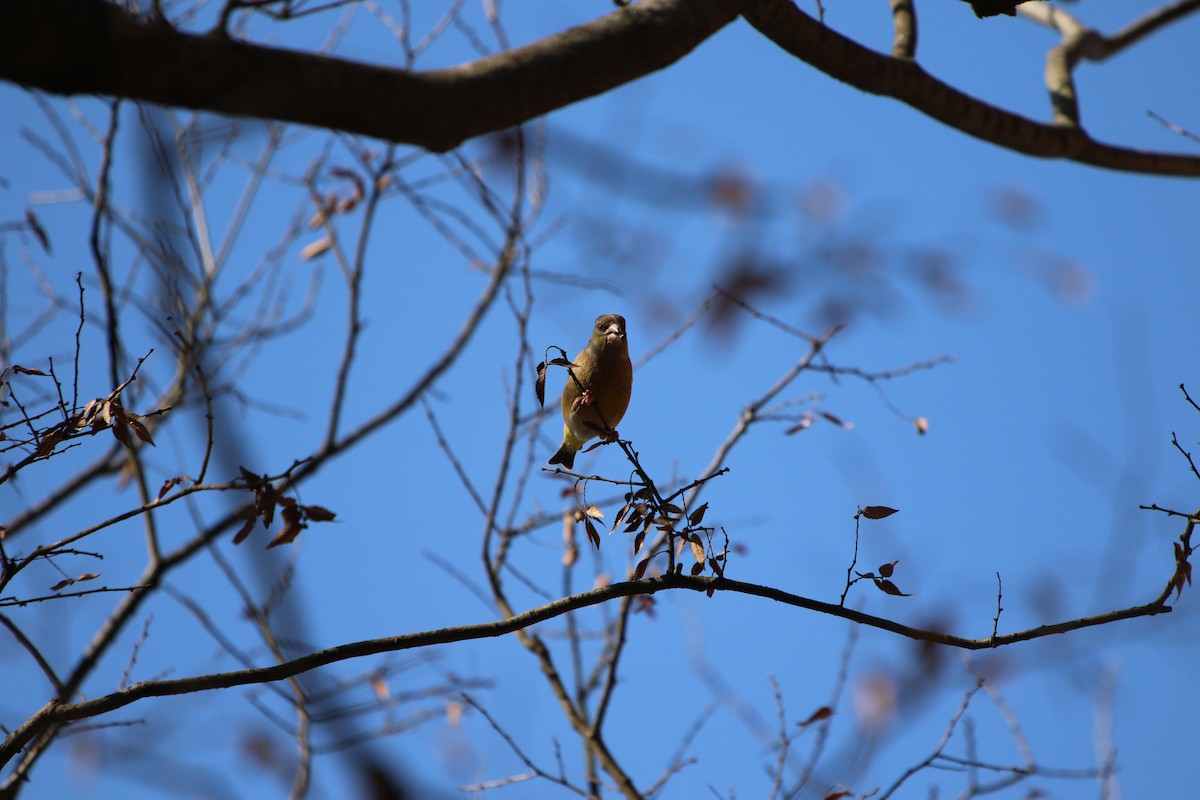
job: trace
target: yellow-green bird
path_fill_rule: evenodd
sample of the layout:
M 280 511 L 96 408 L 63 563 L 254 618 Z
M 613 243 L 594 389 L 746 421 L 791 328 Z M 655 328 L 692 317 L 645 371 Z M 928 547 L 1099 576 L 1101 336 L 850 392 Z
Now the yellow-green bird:
M 603 314 L 596 319 L 588 344 L 575 358 L 571 370 L 578 382 L 568 374 L 561 400 L 564 428 L 562 445 L 549 462 L 571 469 L 576 455 L 587 441 L 608 430 L 615 430 L 627 409 L 631 394 L 633 372 L 628 350 L 625 318 L 616 314 Z

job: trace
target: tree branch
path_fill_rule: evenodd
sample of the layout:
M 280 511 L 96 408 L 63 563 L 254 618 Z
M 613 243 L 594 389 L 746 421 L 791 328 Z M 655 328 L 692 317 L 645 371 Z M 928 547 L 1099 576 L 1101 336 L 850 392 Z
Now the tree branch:
M 754 27 L 786 51 L 831 76 L 868 93 L 892 97 L 953 128 L 1006 149 L 1042 158 L 1061 158 L 1113 170 L 1162 175 L 1200 176 L 1200 158 L 1122 148 L 1097 142 L 1080 129 L 1040 123 L 983 102 L 938 80 L 912 61 L 893 58 L 870 50 L 814 20 L 788 0 L 751 0 L 742 14 Z
M 283 680 L 331 663 L 378 654 L 506 635 L 577 610 L 623 597 L 653 594 L 663 590 L 682 589 L 703 592 L 713 589 L 755 596 L 841 618 L 915 639 L 970 650 L 988 649 L 1112 622 L 1173 611 L 1161 595 L 1150 603 L 1002 635 L 971 639 L 933 630 L 915 628 L 837 605 L 796 595 L 775 588 L 721 578 L 665 575 L 656 578 L 612 584 L 554 601 L 509 618 L 491 622 L 360 641 L 324 649 L 296 659 L 266 667 L 169 680 L 138 682 L 123 690 L 78 703 L 51 701 L 0 743 L 0 765 L 6 764 L 32 739 L 48 728 L 110 712 L 149 697 L 169 696 Z
M 0 79 L 58 94 L 99 94 L 239 116 L 292 122 L 414 144 L 442 153 L 472 137 L 509 128 L 575 102 L 598 95 L 674 63 L 738 15 L 743 0 L 648 0 L 514 50 L 448 69 L 418 73 L 235 41 L 218 32 L 203 36 L 182 32 L 159 20 L 143 20 L 104 0 L 8 0 L 0 5 L 0 29 L 11 32 L 0 51 Z

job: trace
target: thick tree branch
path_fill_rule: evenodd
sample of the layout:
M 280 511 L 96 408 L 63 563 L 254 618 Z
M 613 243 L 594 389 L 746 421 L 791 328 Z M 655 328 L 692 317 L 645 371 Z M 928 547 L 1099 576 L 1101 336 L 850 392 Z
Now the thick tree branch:
M 414 72 L 238 42 L 217 33 L 205 36 L 183 33 L 160 21 L 143 21 L 102 0 L 7 0 L 0 4 L 0 29 L 9 32 L 0 51 L 0 79 L 59 94 L 99 94 L 247 117 L 300 123 L 418 145 L 443 152 L 474 136 L 506 129 L 671 65 L 733 19 L 740 11 L 742 0 L 648 0 L 515 50 L 449 69 L 426 72 Z
M 897 59 L 873 51 L 841 35 L 805 14 L 790 0 L 751 0 L 742 15 L 758 30 L 788 52 L 825 73 L 869 93 L 893 97 L 947 125 L 982 140 L 1029 155 L 1046 158 L 1062 158 L 1109 169 L 1149 174 L 1200 176 L 1200 158 L 1116 147 L 1097 142 L 1080 129 L 1039 123 L 988 104 L 942 82 L 909 60 Z
M 7 737 L 0 747 L 0 766 L 7 763 L 37 735 L 48 728 L 114 711 L 143 699 L 278 681 L 336 662 L 378 654 L 511 634 L 573 611 L 628 596 L 651 595 L 661 590 L 682 589 L 705 592 L 711 589 L 751 595 L 845 619 L 915 639 L 970 650 L 987 649 L 1127 619 L 1171 612 L 1172 608 L 1164 603 L 1169 589 L 1150 603 L 1003 635 L 972 639 L 933 630 L 916 628 L 834 604 L 799 596 L 775 588 L 721 578 L 666 575 L 655 578 L 614 584 L 560 599 L 503 620 L 354 642 L 330 648 L 272 666 L 172 680 L 143 681 L 111 694 L 78 703 L 50 702 Z

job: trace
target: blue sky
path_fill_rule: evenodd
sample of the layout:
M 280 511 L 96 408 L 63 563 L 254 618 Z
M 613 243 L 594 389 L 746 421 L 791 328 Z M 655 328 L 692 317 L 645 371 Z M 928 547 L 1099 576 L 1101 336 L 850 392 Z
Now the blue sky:
M 863 292 L 877 301 L 829 345 L 831 363 L 878 372 L 948 355 L 954 362 L 880 384 L 898 417 L 866 382 L 806 375 L 782 397 L 821 393 L 820 407 L 854 426 L 819 425 L 790 437 L 782 425 L 760 424 L 709 488 L 709 517 L 745 549 L 728 574 L 826 601 L 841 595 L 859 505 L 888 504 L 902 513 L 862 527 L 860 570 L 898 559 L 896 580 L 909 599 L 855 586 L 851 604 L 873 614 L 985 637 L 996 612 L 996 572 L 1004 582 L 1002 632 L 1150 601 L 1168 578 L 1178 523 L 1137 510 L 1139 502 L 1194 509 L 1197 484 L 1169 439 L 1194 447 L 1200 422 L 1176 387 L 1200 391 L 1195 341 L 1200 242 L 1194 181 L 1119 174 L 1011 154 L 948 129 L 894 101 L 864 95 L 796 62 L 738 21 L 672 68 L 551 116 L 529 136 L 546 135 L 548 186 L 530 269 L 580 277 L 586 286 L 536 281 L 529 342 L 576 352 L 598 313 L 625 314 L 635 361 L 705 298 L 731 254 L 746 251 L 785 269 L 788 289 L 752 298 L 760 310 L 818 333 L 812 310 L 829 284 L 814 254 L 829 243 L 868 242 L 881 258 Z M 846 623 L 747 597 L 659 594 L 656 617 L 635 616 L 607 739 L 641 783 L 654 780 L 701 711 L 716 706 L 665 797 L 766 796 L 778 681 L 790 725 L 829 701 L 850 629 Z M 302 487 L 303 501 L 333 507 L 339 522 L 314 528 L 264 562 L 268 585 L 291 563 L 306 636 L 313 646 L 490 620 L 496 615 L 429 557 L 453 564 L 478 585 L 481 521 L 419 408 Z M 1121 791 L 1128 797 L 1170 796 L 1190 775 L 1190 720 L 1194 718 L 1195 600 L 1185 592 L 1174 613 L 975 655 L 1017 717 L 1040 766 L 1073 770 L 1094 767 L 1098 701 L 1109 689 Z M 369 253 L 362 343 L 345 415 L 351 426 L 398 397 L 453 336 L 485 281 L 398 197 L 383 205 Z M 633 402 L 621 428 L 654 476 L 690 478 L 705 466 L 747 402 L 765 391 L 803 352 L 798 341 L 745 316 L 731 336 L 699 325 L 636 374 Z M 197 765 L 216 764 L 231 784 L 207 785 L 208 796 L 276 796 L 287 788 L 243 755 L 246 731 L 266 731 L 286 754 L 288 738 L 235 693 L 155 700 L 121 715 L 147 724 L 74 739 L 40 764 L 27 796 L 152 797 L 176 794 L 143 771 L 121 767 L 124 747 L 155 748 L 184 783 Z M 958 653 L 944 653 L 937 678 L 911 680 L 915 645 L 887 633 L 859 630 L 819 779 L 864 793 L 885 786 L 930 753 L 973 679 Z M 325 271 L 310 323 L 293 335 L 264 345 L 237 385 L 255 404 L 224 409 L 241 424 L 248 468 L 278 472 L 318 443 L 344 326 L 345 292 L 329 259 L 299 260 L 311 235 L 284 254 L 295 310 L 315 269 Z M 1197 131 L 1188 85 L 1200 66 L 1196 20 L 1186 20 L 1108 63 L 1078 70 L 1085 122 L 1098 138 L 1148 149 L 1185 150 L 1188 144 L 1147 117 L 1148 109 Z M 22 257 L 35 260 L 57 292 L 72 297 L 75 272 L 88 269 L 85 204 L 44 202 L 66 182 L 19 134 L 23 127 L 51 136 L 39 109 L 12 86 L 3 86 L 1 218 L 20 218 L 31 205 L 52 234 L 52 257 L 11 235 L 5 242 L 10 333 L 36 294 Z M 1040 73 L 1050 34 L 1021 19 L 976 20 L 966 7 L 922 7 L 920 63 L 962 89 L 1039 120 L 1049 113 Z M 430 684 L 448 672 L 495 683 L 472 693 L 539 764 L 553 766 L 555 739 L 577 774 L 579 751 L 530 655 L 509 638 L 453 645 L 390 681 L 394 691 Z M 495 480 L 516 353 L 512 317 L 500 303 L 429 401 L 467 475 L 486 490 Z M 478 713 L 455 727 L 441 717 L 379 746 L 426 786 L 442 790 L 525 771 Z M 134 680 L 235 668 L 181 604 L 165 595 L 149 606 L 87 687 L 89 697 L 113 690 L 146 623 Z M 657 202 L 636 173 L 615 189 L 586 175 L 567 144 L 582 141 L 614 150 L 645 170 L 703 181 L 715 172 L 742 175 L 772 213 L 760 223 L 740 223 L 701 200 L 684 209 Z M 114 605 L 111 594 L 9 612 L 55 663 L 65 664 Z M 269 180 L 230 264 L 231 280 L 255 265 L 305 202 L 303 189 Z M 264 664 L 261 644 L 210 558 L 172 575 L 171 588 L 204 604 Z M 4 646 L 0 666 L 9 686 L 0 719 L 10 729 L 44 701 L 45 681 L 23 652 Z M 0 524 L 100 450 L 89 443 L 0 489 Z M 108 484 L 15 541 L 22 549 L 137 502 Z M 140 528 L 130 522 L 93 541 L 110 586 L 133 582 L 143 563 Z M 963 303 L 946 310 L 907 276 L 911 254 L 943 253 L 966 289 Z M 516 563 L 551 593 L 561 592 L 561 525 L 554 523 L 522 543 Z M 197 413 L 184 409 L 151 456 L 159 477 L 195 469 Z M 586 18 L 586 10 L 542 3 L 504 9 L 514 45 Z M 998 706 L 981 695 L 970 706 L 980 761 L 1019 763 Z M 882 681 L 897 690 L 897 709 L 868 759 L 854 704 Z M 70 359 L 75 323 L 67 311 L 13 355 L 25 366 Z M 386 64 L 398 57 L 379 25 L 361 11 L 338 52 Z M 127 107 L 115 178 L 125 204 L 140 207 L 136 115 Z M 626 569 L 630 542 L 617 533 L 575 570 L 575 589 Z M 828 22 L 870 46 L 888 47 L 888 16 L 831 6 Z M 998 796 L 1096 797 L 1095 780 L 1035 778 Z M 228 509 L 221 500 L 164 514 L 164 535 L 175 543 Z M 292 130 L 278 171 L 300 175 L 326 141 L 322 132 Z M 535 472 L 515 516 L 565 508 L 558 483 Z M 956 796 L 962 777 L 930 770 L 913 777 L 899 797 Z M 228 224 L 242 173 L 215 182 L 207 201 L 214 232 Z M 105 395 L 99 333 L 87 331 L 81 396 Z M 813 186 L 834 187 L 838 212 L 822 225 L 794 210 Z M 1000 192 L 1019 193 L 1036 211 L 1027 225 L 1006 225 L 992 210 Z M 1068 7 L 1108 31 L 1153 7 Z M 343 766 L 333 757 L 317 760 L 314 797 L 342 797 Z M 219 547 L 259 594 L 249 551 L 266 543 L 261 529 L 241 548 Z M 432 67 L 472 57 L 463 37 L 451 32 L 422 65 Z M 580 458 L 584 470 L 616 477 L 626 472 L 614 447 Z M 134 316 L 125 331 L 132 352 L 148 351 L 157 334 Z M 38 594 L 58 579 L 46 566 L 9 591 Z M 530 781 L 495 795 L 560 797 L 550 784 Z M 545 419 L 537 446 L 548 458 L 557 444 L 558 422 Z M 446 167 L 428 155 L 405 173 L 410 181 Z M 1046 274 L 1076 276 L 1080 293 L 1056 291 Z M 371 671 L 378 662 L 342 665 L 331 673 L 346 679 Z M 97 149 L 72 127 L 94 172 Z M 263 140 L 251 134 L 237 145 L 250 158 Z M 611 520 L 612 493 L 591 488 Z M 99 123 L 101 106 L 85 100 L 79 108 Z M 541 601 L 514 587 L 519 609 Z M 71 574 L 94 568 L 83 561 L 60 564 Z M 594 630 L 601 616 L 581 613 L 580 626 Z M 930 420 L 923 438 L 905 417 Z M 480 213 L 450 187 L 444 196 Z M 340 141 L 332 163 L 350 162 Z

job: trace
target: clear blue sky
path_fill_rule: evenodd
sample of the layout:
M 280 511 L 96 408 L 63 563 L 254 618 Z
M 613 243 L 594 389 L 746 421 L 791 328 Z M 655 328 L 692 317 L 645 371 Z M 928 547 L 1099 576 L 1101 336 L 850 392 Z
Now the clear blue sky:
M 761 310 L 817 333 L 814 309 L 830 285 L 817 254 L 832 242 L 869 242 L 882 258 L 857 295 L 873 302 L 828 349 L 830 362 L 877 372 L 947 355 L 955 362 L 882 384 L 888 403 L 930 423 L 923 438 L 863 381 L 802 377 L 783 398 L 821 392 L 821 408 L 854 425 L 846 431 L 826 423 L 786 438 L 783 425 L 761 425 L 730 457 L 730 473 L 711 485 L 708 517 L 745 548 L 728 575 L 824 600 L 837 600 L 853 545 L 855 508 L 883 503 L 902 513 L 863 527 L 860 569 L 899 559 L 896 580 L 909 599 L 855 586 L 852 604 L 874 614 L 978 637 L 991 633 L 998 572 L 1005 586 L 1001 632 L 1149 601 L 1168 578 L 1178 523 L 1136 509 L 1139 502 L 1194 509 L 1197 485 L 1169 438 L 1194 448 L 1200 425 L 1176 386 L 1200 396 L 1195 300 L 1200 294 L 1197 182 L 1119 174 L 1008 153 L 945 128 L 894 101 L 863 95 L 791 59 L 739 21 L 667 71 L 552 115 L 545 124 L 549 186 L 531 268 L 586 279 L 587 285 L 536 281 L 531 344 L 577 350 L 597 313 L 625 314 L 635 361 L 705 297 L 732 253 L 749 252 L 786 268 L 788 290 L 753 298 Z M 717 704 L 665 797 L 767 796 L 777 680 L 791 724 L 829 701 L 849 625 L 754 598 L 660 594 L 655 618 L 635 617 L 607 740 L 643 784 L 657 776 L 700 711 Z M 428 557 L 452 563 L 478 585 L 481 521 L 418 409 L 302 488 L 304 500 L 337 510 L 338 524 L 312 528 L 270 567 L 293 563 L 312 646 L 490 620 L 495 614 Z M 1044 768 L 1095 767 L 1098 698 L 1109 692 L 1123 796 L 1171 797 L 1190 780 L 1197 648 L 1195 598 L 1186 591 L 1174 614 L 1022 645 L 972 659 L 995 680 Z M 351 425 L 398 397 L 453 336 L 485 281 L 399 198 L 383 205 L 366 278 L 365 334 L 346 412 Z M 656 476 L 690 478 L 704 467 L 748 401 L 765 391 L 801 354 L 799 342 L 743 317 L 734 336 L 694 329 L 636 374 L 633 404 L 621 427 Z M 206 796 L 281 796 L 287 787 L 239 755 L 246 730 L 268 731 L 285 754 L 290 742 L 241 699 L 256 691 L 165 699 L 128 708 L 116 718 L 148 723 L 73 740 L 39 766 L 27 797 L 155 797 L 170 794 L 151 774 L 120 768 L 123 747 L 157 748 L 183 784 L 207 761 L 227 771 Z M 856 793 L 886 785 L 931 752 L 972 679 L 957 652 L 944 653 L 937 678 L 914 680 L 914 645 L 887 633 L 860 630 L 817 788 L 845 780 Z M 278 472 L 319 442 L 344 323 L 345 294 L 332 263 L 300 261 L 298 252 L 314 233 L 285 254 L 297 309 L 312 271 L 326 270 L 309 326 L 263 348 L 237 385 L 259 404 L 240 409 L 251 469 Z M 13 220 L 33 206 L 55 243 L 52 257 L 11 236 L 4 241 L 10 333 L 38 302 L 23 253 L 68 297 L 77 271 L 89 272 L 86 203 L 46 202 L 67 183 L 19 132 L 52 136 L 38 107 L 12 86 L 1 86 L 0 219 Z M 1095 137 L 1148 149 L 1185 150 L 1189 144 L 1147 117 L 1148 110 L 1200 131 L 1191 78 L 1200 73 L 1199 22 L 1187 19 L 1111 62 L 1079 68 L 1084 120 Z M 1040 120 L 1049 114 L 1040 72 L 1052 34 L 1020 19 L 976 20 L 963 3 L 921 11 L 921 64 L 971 93 Z M 393 692 L 429 684 L 448 672 L 496 683 L 473 693 L 539 764 L 552 768 L 556 738 L 574 775 L 580 753 L 531 657 L 512 639 L 452 645 L 392 681 Z M 495 481 L 515 352 L 511 315 L 499 304 L 431 402 L 464 469 L 484 489 Z M 456 728 L 439 718 L 381 747 L 427 786 L 455 796 L 457 786 L 525 771 L 477 713 Z M 159 597 L 132 678 L 179 677 L 236 666 L 175 599 Z M 115 600 L 104 595 L 9 612 L 59 665 L 81 647 Z M 742 175 L 757 189 L 763 220 L 739 225 L 704 202 L 663 204 L 650 190 L 664 174 L 702 181 L 718 171 Z M 233 638 L 267 663 L 234 593 L 207 558 L 171 577 L 171 587 L 205 604 Z M 303 189 L 270 181 L 229 269 L 249 272 L 304 201 Z M 0 720 L 11 729 L 42 703 L 47 686 L 26 654 L 7 643 L 0 648 Z M 0 525 L 98 450 L 88 444 L 0 489 Z M 132 583 L 142 564 L 140 528 L 128 522 L 93 542 L 109 585 Z M 110 486 L 16 541 L 22 550 L 137 502 Z M 583 19 L 583 9 L 537 2 L 504 9 L 514 45 Z M 552 592 L 560 591 L 561 526 L 553 523 L 522 545 L 518 566 Z M 997 706 L 982 696 L 971 707 L 980 761 L 1020 763 Z M 13 354 L 17 364 L 67 363 L 74 343 L 69 311 Z M 910 277 L 913 253 L 945 255 L 965 293 L 949 308 Z M 897 688 L 899 706 L 874 745 L 856 722 L 855 700 L 880 679 Z M 337 52 L 392 64 L 400 57 L 377 22 L 361 11 Z M 891 32 L 883 5 L 871 13 L 830 6 L 827 21 L 860 41 L 886 50 Z M 115 176 L 123 204 L 142 208 L 134 109 L 127 107 Z M 194 468 L 196 426 L 188 421 L 160 438 L 152 459 L 161 477 Z M 615 150 L 646 171 L 601 181 L 579 166 L 579 142 Z M 998 796 L 1097 797 L 1096 781 L 1036 779 Z M 141 618 L 86 689 L 92 697 L 115 689 L 143 624 Z M 278 169 L 300 175 L 325 141 L 323 133 L 294 130 Z M 559 484 L 535 473 L 515 516 L 564 507 Z M 833 187 L 838 213 L 822 228 L 795 210 L 813 186 Z M 99 334 L 87 332 L 82 396 L 107 394 Z M 1108 32 L 1154 6 L 1068 6 Z M 899 797 L 956 796 L 961 777 L 926 770 Z M 619 534 L 604 539 L 595 571 L 621 576 L 631 543 Z M 238 183 L 217 181 L 208 198 L 212 229 L 228 224 Z M 422 65 L 432 67 L 472 57 L 464 38 L 452 30 Z M 315 798 L 344 796 L 337 759 L 317 760 Z M 1017 195 L 1036 209 L 1028 224 L 1008 225 L 995 214 L 996 197 Z M 619 452 L 606 447 L 579 461 L 586 470 L 621 476 Z M 193 524 L 182 505 L 166 516 L 165 539 L 182 542 Z M 134 316 L 125 329 L 132 350 L 145 352 L 157 334 Z M 59 578 L 46 566 L 9 591 L 38 594 Z M 96 154 L 59 99 L 47 99 L 75 133 L 94 174 Z M 495 796 L 561 797 L 548 783 L 528 782 Z M 220 549 L 249 575 L 246 550 L 266 543 L 261 529 L 241 550 Z M 545 420 L 541 449 L 553 453 L 559 423 Z M 350 678 L 372 670 L 377 662 L 342 665 L 334 674 Z M 431 156 L 412 167 L 411 179 L 445 167 Z M 590 555 L 574 575 L 576 589 L 592 585 Z M 215 502 L 196 512 L 211 521 L 227 508 Z M 238 144 L 248 159 L 262 143 L 252 135 Z M 101 106 L 86 100 L 78 106 L 97 123 Z M 539 604 L 536 594 L 516 593 L 520 608 Z M 701 663 L 731 692 L 716 692 Z

